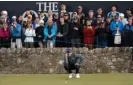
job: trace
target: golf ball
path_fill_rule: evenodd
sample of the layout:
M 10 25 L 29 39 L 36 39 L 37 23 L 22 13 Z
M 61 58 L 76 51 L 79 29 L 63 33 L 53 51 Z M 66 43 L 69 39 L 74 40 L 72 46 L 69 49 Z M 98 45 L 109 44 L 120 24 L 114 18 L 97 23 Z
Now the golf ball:
M 65 83 L 67 83 L 66 80 Z

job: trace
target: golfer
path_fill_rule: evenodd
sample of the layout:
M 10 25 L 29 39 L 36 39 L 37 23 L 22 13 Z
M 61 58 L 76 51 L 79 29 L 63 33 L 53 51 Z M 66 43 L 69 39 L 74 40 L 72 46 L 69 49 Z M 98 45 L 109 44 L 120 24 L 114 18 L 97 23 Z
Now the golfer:
M 80 78 L 79 72 L 80 66 L 80 65 L 83 61 L 83 58 L 80 54 L 72 53 L 70 48 L 68 48 L 67 47 L 66 52 L 64 59 L 64 66 L 65 70 L 69 73 L 69 78 L 72 78 L 73 77 L 72 72 L 72 70 L 75 70 L 76 72 L 76 78 Z

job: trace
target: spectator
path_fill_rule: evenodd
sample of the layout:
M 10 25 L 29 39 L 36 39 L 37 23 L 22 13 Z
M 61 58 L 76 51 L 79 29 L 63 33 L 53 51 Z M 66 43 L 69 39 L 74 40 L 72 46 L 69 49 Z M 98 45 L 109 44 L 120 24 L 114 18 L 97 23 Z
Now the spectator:
M 96 44 L 97 42 L 97 47 L 103 47 L 101 48 L 106 47 L 107 47 L 107 29 L 105 27 L 105 23 L 102 19 L 102 17 L 103 16 L 99 15 L 97 17 L 97 23 L 95 29 L 95 34 L 97 38 L 96 41 L 97 41 Z
M 8 48 L 10 44 L 10 40 L 9 42 L 10 38 L 10 32 L 8 26 L 8 24 L 6 23 L 4 23 L 2 28 L 0 28 L 0 47 L 4 47 Z
M 73 18 L 78 17 L 77 12 L 73 12 L 72 17 L 71 23 L 72 21 L 73 23 L 72 19 L 73 21 Z
M 119 16 L 119 12 L 117 10 L 117 6 L 116 5 L 112 5 L 111 10 L 112 11 L 107 14 L 107 17 L 110 17 L 113 21 L 115 17 L 115 16 Z
M 17 17 L 16 16 L 12 16 L 12 22 L 15 21 L 17 21 Z
M 26 46 L 24 44 L 25 36 L 25 32 L 28 27 L 28 25 L 27 18 L 24 18 L 22 22 L 22 40 L 23 44 L 22 42 L 23 46 Z
M 132 16 L 132 9 L 130 8 L 129 7 L 126 11 L 126 18 L 128 19 L 131 14 Z
M 24 18 L 20 15 L 18 18 L 17 22 L 21 25 L 22 25 L 23 19 Z
M 53 23 L 56 29 L 57 29 L 58 17 L 58 15 L 57 14 L 53 14 Z
M 43 22 L 46 23 L 48 19 L 46 15 L 45 15 L 43 11 L 40 12 L 40 18 L 39 16 L 40 20 L 41 20 L 45 21 Z
M 53 13 L 50 9 L 48 12 L 48 18 L 52 18 L 53 20 Z
M 56 36 L 56 29 L 54 25 L 53 24 L 52 19 L 48 19 L 48 21 L 44 28 L 44 38 L 46 42 L 47 46 L 47 47 L 51 49 L 51 53 L 52 51 L 53 46 L 54 47 Z
M 5 24 L 4 17 L 5 16 L 1 16 L 0 19 L 0 28 L 3 27 L 4 22 Z
M 81 43 L 80 36 L 82 31 L 81 30 L 81 26 L 78 22 L 79 18 L 78 17 L 74 17 L 76 18 L 73 18 L 73 23 L 71 25 L 70 33 L 71 39 L 72 47 L 80 47 Z
M 65 12 L 67 13 L 64 13 L 63 17 L 64 16 L 65 23 L 69 24 L 70 22 L 69 17 L 69 13 Z
M 122 13 L 120 13 L 119 17 L 120 15 L 120 22 L 121 20 L 124 26 L 127 24 L 128 24 L 128 22 L 126 18 L 124 18 L 124 14 Z
M 8 23 L 8 26 L 10 24 L 10 20 L 8 16 L 8 12 L 4 10 L 3 12 L 2 10 L 2 15 L 4 18 L 4 23 Z
M 25 43 L 25 47 L 28 48 L 32 48 L 34 45 L 34 38 L 32 38 L 36 36 L 35 31 L 32 27 L 32 23 L 31 25 L 29 22 L 28 27 L 25 32 L 25 35 L 26 37 L 24 41 Z
M 44 33 L 43 35 L 44 27 L 44 21 L 42 20 L 40 20 L 40 26 L 36 28 L 35 33 L 36 31 L 36 41 L 41 49 L 42 47 L 43 49 L 43 43 Z M 39 43 L 38 44 L 38 42 L 39 42 Z M 38 46 L 37 45 L 37 47 L 38 47 Z
M 63 17 L 60 17 L 60 19 L 57 31 L 57 47 L 63 47 L 67 46 L 68 42 L 67 40 L 68 28 L 68 24 L 66 24 Z
M 64 4 L 61 5 L 61 10 L 60 11 L 63 15 L 61 16 L 65 15 L 63 14 L 67 12 L 66 9 L 66 5 Z
M 77 13 L 79 17 L 80 18 L 86 15 L 83 13 L 83 9 L 82 6 L 78 6 Z
M 88 15 L 86 19 L 88 19 L 91 23 L 94 27 L 95 26 L 96 20 L 95 16 L 94 18 L 94 14 L 93 10 L 89 10 Z
M 32 21 L 34 21 L 36 17 L 35 16 L 30 10 L 31 9 L 26 9 L 26 16 L 25 14 L 24 18 L 28 18 L 29 15 L 31 15 L 32 19 Z
M 97 11 L 96 18 L 99 14 L 100 15 L 102 16 L 102 20 L 104 20 L 104 17 L 102 8 L 98 8 Z
M 103 15 L 103 11 L 102 8 L 98 8 L 97 11 L 97 15 Z
M 107 29 L 108 36 L 107 40 L 108 44 L 109 47 L 113 46 L 113 41 L 115 40 L 112 40 L 112 33 L 110 29 L 111 18 L 109 17 L 107 17 L 106 20 L 105 28 Z
M 86 17 L 84 16 L 83 15 L 80 19 L 80 24 L 82 25 L 82 29 L 86 24 L 85 25 L 86 22 Z
M 132 19 L 128 19 L 128 23 L 127 26 L 126 24 L 123 32 L 123 36 L 124 40 L 123 39 L 124 43 L 124 46 L 128 46 L 132 47 L 133 45 L 133 23 L 132 25 L 133 21 Z
M 88 20 L 87 19 L 86 25 L 83 29 L 84 39 L 85 48 L 86 47 L 89 49 L 93 49 L 94 40 L 95 30 L 94 26 L 92 26 L 90 21 Z
M 22 48 L 22 46 L 21 35 L 22 37 L 21 32 L 22 28 L 21 30 L 21 25 L 20 25 L 15 21 L 11 24 L 10 29 L 12 37 L 11 42 L 11 48 L 15 48 L 17 45 L 17 48 Z
M 32 20 L 32 15 L 28 15 L 27 18 L 27 22 L 29 23 L 33 23 Z
M 124 26 L 123 28 L 123 23 L 119 20 L 119 16 L 116 16 L 115 19 L 115 21 L 112 21 L 110 25 L 110 29 L 112 33 L 113 37 L 113 41 L 114 39 L 115 36 L 114 36 L 118 30 L 121 34 L 122 33 Z M 118 45 L 113 44 L 116 46 Z M 120 46 L 119 44 L 118 46 Z
M 35 20 L 34 26 L 36 26 L 32 28 L 36 28 L 35 29 L 40 26 L 40 22 L 39 24 L 40 20 L 37 16 L 37 18 Z

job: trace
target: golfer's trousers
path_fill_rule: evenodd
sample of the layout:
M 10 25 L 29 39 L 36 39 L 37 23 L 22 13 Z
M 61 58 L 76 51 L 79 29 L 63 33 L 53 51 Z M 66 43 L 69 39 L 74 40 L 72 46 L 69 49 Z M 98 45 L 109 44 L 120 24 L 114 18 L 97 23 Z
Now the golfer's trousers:
M 65 65 L 64 67 L 65 69 L 69 74 L 72 73 L 72 70 L 75 70 L 77 75 L 77 73 L 79 73 L 80 66 L 78 65 L 72 64 L 68 64 L 68 66 Z

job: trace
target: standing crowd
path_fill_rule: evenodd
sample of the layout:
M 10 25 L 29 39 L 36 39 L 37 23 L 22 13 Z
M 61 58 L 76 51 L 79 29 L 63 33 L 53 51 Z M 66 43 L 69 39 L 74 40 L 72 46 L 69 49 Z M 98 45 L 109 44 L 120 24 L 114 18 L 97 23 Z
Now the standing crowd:
M 48 11 L 48 15 L 47 15 L 42 11 L 40 12 L 39 17 L 35 17 L 30 11 L 29 9 L 26 9 L 26 14 L 23 19 L 22 15 L 18 16 L 12 16 L 10 19 L 8 13 L 6 10 L 1 11 L 0 22 L 0 47 L 22 48 L 23 47 L 30 48 L 35 47 L 39 47 L 41 48 L 46 47 L 50 48 L 57 47 L 86 47 L 89 49 L 98 48 L 96 47 L 104 48 L 102 47 L 121 46 L 133 46 L 133 17 L 131 8 L 127 9 L 125 14 L 118 11 L 116 5 L 112 5 L 111 10 L 108 14 L 103 14 L 103 12 L 102 8 L 98 8 L 96 13 L 94 13 L 94 10 L 89 10 L 86 16 L 84 12 L 83 11 L 83 7 L 78 5 L 77 10 L 74 11 L 71 18 L 70 19 L 70 14 L 69 14 L 66 9 L 67 8 L 65 4 L 61 4 L 61 11 L 60 9 L 59 14 L 55 14 L 50 10 Z

